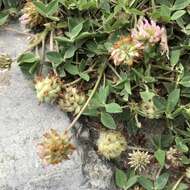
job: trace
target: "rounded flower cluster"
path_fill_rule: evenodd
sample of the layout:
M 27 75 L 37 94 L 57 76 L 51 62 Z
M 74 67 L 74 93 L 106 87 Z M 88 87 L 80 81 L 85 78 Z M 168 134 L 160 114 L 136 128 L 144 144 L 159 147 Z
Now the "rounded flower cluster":
M 58 96 L 61 91 L 61 85 L 58 77 L 54 76 L 49 76 L 45 78 L 41 77 L 38 77 L 35 82 L 36 82 L 35 87 L 37 95 L 37 100 L 38 98 L 39 102 L 44 102 L 51 103 L 55 101 L 55 100 Z
M 67 160 L 69 159 L 69 155 L 71 155 L 75 149 L 74 145 L 71 144 L 68 136 L 66 132 L 62 135 L 58 134 L 56 130 L 50 129 L 52 130 L 48 133 L 44 134 L 44 138 L 42 143 L 38 144 L 37 149 L 38 154 L 45 164 L 57 164 L 63 161 L 63 160 Z
M 127 142 L 125 138 L 120 132 L 116 131 L 103 131 L 99 133 L 101 134 L 100 135 L 98 140 L 97 143 L 99 153 L 101 154 L 108 159 L 112 159 L 120 156 L 122 152 L 126 150 L 127 148 Z
M 142 102 L 140 106 L 140 109 L 139 114 L 143 116 L 144 117 L 146 117 L 150 119 L 159 119 L 161 116 L 161 114 L 160 114 L 152 101 L 147 101 L 149 102 Z
M 166 152 L 166 156 L 167 160 L 172 167 L 180 167 L 182 165 L 181 161 L 182 157 L 182 153 L 174 147 L 170 147 L 170 149 Z
M 138 170 L 140 172 L 145 169 L 145 168 L 150 162 L 151 156 L 147 153 L 149 152 L 145 152 L 143 151 L 138 150 L 136 151 L 131 152 L 133 153 L 129 153 L 129 159 L 128 157 L 129 161 L 128 164 L 133 168 L 136 170 Z
M 130 36 L 126 37 L 122 36 L 119 41 L 116 42 L 111 50 L 111 55 L 110 60 L 111 58 L 116 66 L 117 66 L 122 64 L 132 66 L 136 61 L 137 63 L 139 56 L 140 58 L 140 50 L 137 45 L 138 44 L 135 44 L 133 40 Z
M 138 22 L 137 26 L 132 31 L 132 37 L 137 43 L 141 43 L 138 45 L 143 46 L 144 43 L 152 44 L 152 45 L 157 43 L 161 41 L 161 39 L 164 29 L 157 25 L 155 21 L 151 20 L 150 22 L 146 19 L 140 19 Z
M 31 29 L 35 27 L 43 24 L 44 23 L 44 19 L 37 10 L 35 6 L 32 1 L 28 0 L 23 9 L 22 10 L 23 15 L 21 16 L 19 20 L 20 20 L 21 24 L 25 26 L 27 28 Z
M 85 102 L 86 99 L 84 94 L 80 92 L 79 92 L 77 88 L 73 87 L 69 86 L 71 87 L 66 87 L 63 93 L 63 95 L 61 99 L 59 101 L 59 105 L 62 110 L 66 112 L 74 112 L 74 114 L 75 114 L 79 113 L 82 107 Z
M 0 69 L 9 69 L 10 68 L 12 63 L 12 59 L 10 58 L 11 57 L 6 54 L 0 54 Z
M 116 66 L 124 64 L 127 65 L 131 66 L 136 62 L 142 57 L 142 51 L 148 47 L 154 46 L 155 45 L 159 43 L 160 45 L 160 49 L 162 54 L 166 53 L 167 57 L 168 56 L 169 50 L 167 40 L 166 28 L 158 26 L 155 21 L 151 20 L 150 19 L 150 23 L 147 19 L 143 18 L 140 18 L 136 27 L 132 30 L 130 35 L 126 37 L 121 37 L 119 41 L 116 42 L 113 46 L 111 50 L 111 58 Z
M 167 57 L 168 56 L 169 50 L 168 46 L 166 29 L 164 27 L 160 27 L 160 26 L 156 24 L 156 22 L 152 20 L 148 21 L 148 20 L 144 18 L 140 18 L 136 27 L 132 30 L 131 35 L 133 39 L 138 45 L 141 49 L 143 49 L 150 46 L 154 46 L 154 45 L 159 43 L 162 54 L 166 53 Z

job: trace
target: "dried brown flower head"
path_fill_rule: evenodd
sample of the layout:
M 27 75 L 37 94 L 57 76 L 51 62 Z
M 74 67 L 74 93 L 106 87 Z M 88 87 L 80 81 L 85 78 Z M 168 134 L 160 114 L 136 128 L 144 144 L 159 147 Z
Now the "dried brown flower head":
M 66 132 L 62 135 L 58 134 L 56 130 L 52 129 L 51 128 L 50 132 L 44 134 L 44 138 L 42 142 L 43 143 L 38 144 L 37 149 L 38 154 L 45 164 L 57 164 L 63 161 L 63 160 L 67 160 L 69 159 L 69 155 L 71 155 L 75 149 L 74 145 L 70 143 L 70 138 L 69 138 L 67 133 Z
M 21 24 L 25 26 L 27 28 L 31 29 L 35 27 L 43 24 L 44 23 L 44 19 L 37 10 L 35 6 L 32 1 L 27 1 L 27 2 L 22 10 L 23 15 L 21 16 L 19 20 L 20 20 Z
M 110 59 L 112 59 L 115 65 L 118 66 L 123 64 L 125 65 L 132 66 L 135 62 L 139 61 L 138 60 L 141 56 L 141 51 L 138 47 L 138 44 L 135 43 L 131 37 L 132 36 L 128 36 L 126 37 L 122 36 L 113 46 L 113 48 L 111 50 L 111 54 Z
M 166 156 L 167 160 L 171 166 L 176 167 L 180 167 L 182 165 L 181 161 L 182 157 L 182 153 L 176 148 L 174 147 L 170 147 L 170 149 L 166 152 Z

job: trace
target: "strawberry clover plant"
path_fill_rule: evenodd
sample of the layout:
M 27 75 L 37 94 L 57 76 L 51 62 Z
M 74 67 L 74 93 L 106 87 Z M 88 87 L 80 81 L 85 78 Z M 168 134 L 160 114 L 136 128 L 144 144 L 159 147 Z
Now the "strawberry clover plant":
M 67 131 L 74 127 L 77 121 L 81 122 L 85 128 L 96 131 L 100 136 L 96 144 L 100 156 L 104 156 L 117 167 L 115 174 L 116 185 L 121 189 L 174 190 L 184 190 L 190 188 L 189 170 L 190 160 L 190 46 L 190 0 L 58 0 L 28 0 L 22 5 L 20 21 L 32 35 L 29 41 L 29 48 L 17 60 L 22 70 L 35 80 L 35 87 L 41 100 L 52 100 L 47 101 L 58 105 L 62 110 L 67 111 L 73 120 L 64 132 L 64 136 Z M 74 149 L 73 145 L 65 141 L 61 141 L 59 134 L 50 132 L 44 136 L 49 140 L 43 143 L 43 147 L 48 147 L 45 143 L 50 143 L 52 147 L 57 146 L 52 143 L 57 143 L 64 156 L 60 160 L 60 152 L 40 150 L 42 160 L 51 157 L 56 164 L 56 157 L 60 161 L 68 158 L 67 152 L 71 153 Z M 58 135 L 60 142 L 55 142 Z

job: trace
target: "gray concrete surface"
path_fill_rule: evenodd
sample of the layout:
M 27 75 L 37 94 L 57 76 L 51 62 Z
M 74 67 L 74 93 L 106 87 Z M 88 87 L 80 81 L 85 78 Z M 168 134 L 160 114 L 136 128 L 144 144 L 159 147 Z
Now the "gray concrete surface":
M 14 63 L 10 71 L 0 71 L 0 190 L 114 190 L 112 169 L 108 163 L 100 159 L 92 148 L 88 144 L 88 138 L 89 134 L 87 130 L 83 132 L 84 137 L 77 141 L 77 151 L 72 155 L 71 159 L 55 166 L 44 166 L 41 162 L 36 154 L 36 145 L 40 140 L 43 134 L 52 128 L 62 131 L 70 122 L 67 116 L 55 106 L 44 104 L 38 105 L 32 83 L 25 78 L 16 63 Z M 9 53 L 14 60 L 27 46 L 27 36 L 12 31 L 8 31 L 1 28 L 0 31 L 0 53 Z M 7 27 L 20 31 L 21 30 L 19 24 L 11 24 Z
M 53 128 L 59 131 L 63 130 L 69 123 L 68 117 L 55 106 L 39 105 L 35 97 L 35 92 L 32 90 L 30 82 L 25 79 L 17 64 L 13 64 L 11 70 L 9 71 L 0 72 L 0 190 L 79 190 L 86 189 L 82 187 L 83 177 L 81 169 L 82 163 L 79 152 L 75 152 L 70 160 L 56 166 L 43 166 L 36 154 L 36 150 L 35 146 L 39 142 L 40 138 L 48 129 Z M 27 36 L 1 29 L 0 32 L 0 53 L 9 53 L 13 59 L 26 48 Z M 7 27 L 11 28 L 20 29 L 18 24 L 13 24 Z

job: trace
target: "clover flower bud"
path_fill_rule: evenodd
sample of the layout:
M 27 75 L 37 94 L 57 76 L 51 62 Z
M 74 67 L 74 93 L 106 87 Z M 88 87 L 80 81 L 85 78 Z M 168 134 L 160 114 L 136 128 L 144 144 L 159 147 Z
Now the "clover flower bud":
M 56 76 L 49 76 L 45 78 L 41 77 L 38 77 L 35 81 L 35 87 L 37 95 L 37 100 L 38 98 L 39 102 L 44 102 L 51 103 L 55 101 L 61 91 L 61 86 L 59 78 Z
M 79 90 L 77 88 L 73 87 L 69 86 L 71 87 L 66 87 L 63 92 L 62 97 L 63 98 L 60 98 L 58 103 L 61 109 L 62 110 L 66 112 L 74 112 L 74 114 L 75 114 L 79 113 L 81 109 L 84 104 L 86 99 L 85 95 L 81 92 L 79 92 Z
M 97 142 L 98 150 L 98 152 L 106 158 L 109 159 L 111 159 L 119 157 L 123 151 L 125 151 L 127 148 L 127 142 L 125 138 L 121 133 L 122 132 L 114 131 L 108 130 L 110 131 L 101 131 L 100 134 L 99 138 Z

